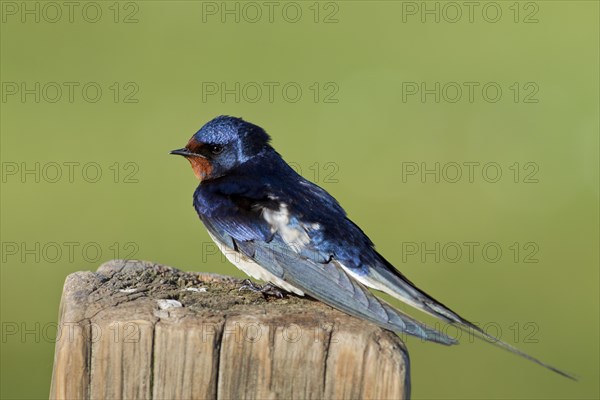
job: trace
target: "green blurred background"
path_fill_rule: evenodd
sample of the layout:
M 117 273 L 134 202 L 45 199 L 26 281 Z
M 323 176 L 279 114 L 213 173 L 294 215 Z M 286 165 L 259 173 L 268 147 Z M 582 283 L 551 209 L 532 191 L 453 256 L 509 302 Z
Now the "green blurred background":
M 43 398 L 48 396 L 54 346 L 52 341 L 63 281 L 70 272 L 95 269 L 101 262 L 117 257 L 141 258 L 195 271 L 206 271 L 243 276 L 219 256 L 207 254 L 209 238 L 190 205 L 196 181 L 186 161 L 167 155 L 168 151 L 182 146 L 203 123 L 219 114 L 241 116 L 264 127 L 272 135 L 275 148 L 307 177 L 329 190 L 390 260 L 420 286 L 471 320 L 501 330 L 503 340 L 582 377 L 577 384 L 484 343 L 466 341 L 451 349 L 410 339 L 414 398 L 599 398 L 598 122 L 599 10 L 596 1 L 475 2 L 472 16 L 462 3 L 372 1 L 274 3 L 272 16 L 264 3 L 178 1 L 76 2 L 70 17 L 65 3 L 3 2 L 2 7 L 1 52 L 1 153 L 2 167 L 1 222 L 2 259 L 1 272 L 1 398 Z M 409 167 L 432 168 L 440 164 L 440 182 L 432 175 L 405 175 Z M 423 82 L 432 90 L 439 81 L 439 103 L 434 95 L 409 94 Z M 465 242 L 478 242 L 472 261 L 466 252 L 455 258 L 455 243 L 465 251 Z M 482 177 L 482 165 L 500 166 L 502 177 L 493 184 L 494 170 Z M 463 178 L 452 184 L 454 162 L 462 166 Z M 479 162 L 471 183 L 464 163 Z M 221 83 L 234 90 L 237 81 L 241 89 L 222 98 Z M 439 263 L 427 251 L 439 244 Z M 464 82 L 475 82 L 472 102 Z M 503 252 L 496 262 L 490 259 L 498 246 Z M 492 243 L 486 260 L 480 249 Z M 493 103 L 497 86 L 503 94 Z M 457 85 L 464 90 L 455 102 Z M 266 85 L 274 87 L 272 99 Z

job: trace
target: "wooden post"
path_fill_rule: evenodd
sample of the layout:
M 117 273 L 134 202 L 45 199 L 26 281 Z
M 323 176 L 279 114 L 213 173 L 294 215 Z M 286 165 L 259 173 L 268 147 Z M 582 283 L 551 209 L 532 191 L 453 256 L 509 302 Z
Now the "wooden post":
M 290 295 L 280 299 L 248 291 L 239 291 L 240 280 L 219 275 L 183 272 L 170 267 L 146 262 L 115 260 L 100 266 L 97 272 L 78 272 L 67 276 L 60 307 L 60 327 L 56 345 L 50 397 L 54 399 L 293 399 L 353 398 L 392 399 L 408 398 L 410 389 L 408 352 L 397 335 L 337 311 L 317 301 Z

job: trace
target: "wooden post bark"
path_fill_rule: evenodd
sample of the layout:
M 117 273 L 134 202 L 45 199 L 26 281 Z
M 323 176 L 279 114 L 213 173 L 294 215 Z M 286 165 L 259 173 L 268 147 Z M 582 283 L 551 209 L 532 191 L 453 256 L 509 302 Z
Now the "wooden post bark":
M 219 275 L 183 272 L 170 267 L 139 261 L 115 260 L 102 265 L 96 272 L 78 272 L 67 276 L 61 302 L 50 397 L 56 399 L 341 399 L 347 398 L 398 399 L 408 398 L 410 389 L 408 352 L 397 335 L 337 311 L 317 301 L 293 296 L 264 298 L 261 294 L 239 290 L 240 280 Z

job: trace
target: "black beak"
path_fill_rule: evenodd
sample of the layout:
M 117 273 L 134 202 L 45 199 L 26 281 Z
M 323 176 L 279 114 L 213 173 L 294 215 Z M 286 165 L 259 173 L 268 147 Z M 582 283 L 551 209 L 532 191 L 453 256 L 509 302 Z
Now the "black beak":
M 168 154 L 176 155 L 180 155 L 186 157 L 200 157 L 205 158 L 205 157 L 199 154 L 191 152 L 186 148 L 183 148 L 179 149 L 173 150 Z

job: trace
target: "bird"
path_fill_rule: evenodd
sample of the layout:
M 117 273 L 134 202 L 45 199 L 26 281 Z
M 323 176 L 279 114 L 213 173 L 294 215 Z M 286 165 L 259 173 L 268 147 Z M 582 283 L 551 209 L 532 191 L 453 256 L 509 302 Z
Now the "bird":
M 209 235 L 229 261 L 252 278 L 265 282 L 263 287 L 250 283 L 251 289 L 275 289 L 301 296 L 309 296 L 350 315 L 368 321 L 385 329 L 445 345 L 458 344 L 457 340 L 417 320 L 375 295 L 372 290 L 384 293 L 426 313 L 563 376 L 575 380 L 573 375 L 533 357 L 487 333 L 440 302 L 415 285 L 376 250 L 374 244 L 358 225 L 351 221 L 339 202 L 325 190 L 297 173 L 270 144 L 270 137 L 263 128 L 238 117 L 222 115 L 207 122 L 191 137 L 185 147 L 169 152 L 184 157 L 188 160 L 199 183 L 193 195 L 193 206 Z

